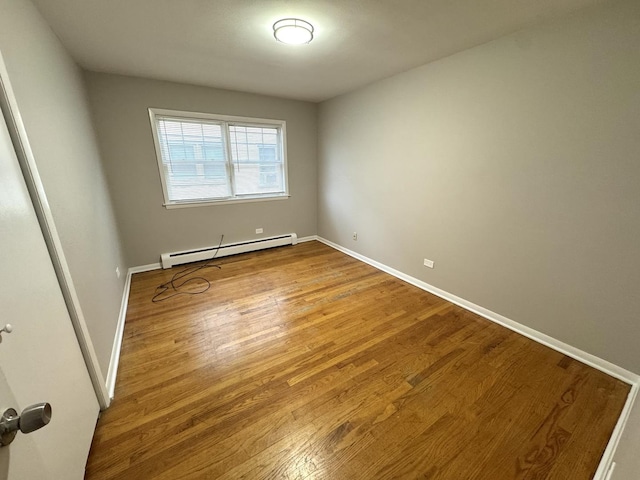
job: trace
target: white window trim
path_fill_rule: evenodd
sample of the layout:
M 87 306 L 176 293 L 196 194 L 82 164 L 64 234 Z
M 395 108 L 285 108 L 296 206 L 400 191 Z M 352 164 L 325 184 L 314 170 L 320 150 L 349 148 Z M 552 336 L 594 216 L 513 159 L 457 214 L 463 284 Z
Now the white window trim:
M 148 108 L 156 157 L 163 193 L 164 202 L 163 206 L 167 209 L 228 204 L 257 202 L 288 199 L 290 196 L 289 191 L 288 176 L 286 122 L 282 120 L 234 116 L 154 108 Z M 284 178 L 284 193 L 271 193 L 259 195 L 239 195 L 218 199 L 205 198 L 200 200 L 171 201 L 168 194 L 167 183 L 164 173 L 164 168 L 157 128 L 156 116 L 164 116 L 194 120 L 195 119 L 211 120 L 225 123 L 225 134 L 227 138 L 226 148 L 228 148 L 228 123 L 240 123 L 244 126 L 253 126 L 257 127 L 276 126 L 280 128 L 281 142 L 281 150 Z M 233 181 L 231 177 L 228 181 Z

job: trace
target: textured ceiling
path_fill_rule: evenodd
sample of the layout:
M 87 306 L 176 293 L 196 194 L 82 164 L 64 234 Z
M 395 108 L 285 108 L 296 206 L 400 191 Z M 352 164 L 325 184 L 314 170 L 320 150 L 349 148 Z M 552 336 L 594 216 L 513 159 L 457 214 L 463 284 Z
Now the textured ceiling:
M 486 42 L 543 20 L 558 17 L 604 0 L 32 0 L 75 60 L 86 69 L 210 86 L 312 101 L 321 101 L 383 78 Z M 275 41 L 271 27 L 276 20 L 291 16 L 309 20 L 315 26 L 315 38 L 310 45 L 288 46 Z

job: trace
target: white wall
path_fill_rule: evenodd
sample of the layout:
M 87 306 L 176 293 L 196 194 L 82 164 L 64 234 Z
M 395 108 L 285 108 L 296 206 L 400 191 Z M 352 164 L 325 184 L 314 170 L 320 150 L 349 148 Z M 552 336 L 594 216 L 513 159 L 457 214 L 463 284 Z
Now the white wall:
M 316 235 L 317 175 L 316 119 L 317 107 L 312 103 L 190 85 L 90 72 L 86 72 L 85 77 L 104 162 L 129 265 L 136 266 L 158 262 L 162 253 L 216 245 L 223 233 L 225 243 L 294 232 L 301 236 Z M 148 107 L 282 120 L 286 121 L 290 198 L 285 200 L 165 209 L 148 112 Z M 264 234 L 255 235 L 255 228 L 264 228 Z
M 319 105 L 319 235 L 341 245 L 630 370 L 640 373 L 640 355 L 636 346 L 640 333 L 640 248 L 640 2 L 628 0 L 588 9 L 565 19 L 537 26 L 390 78 Z M 425 257 L 436 261 L 433 271 L 422 266 Z M 350 238 L 355 230 L 360 235 L 356 242 Z
M 81 73 L 36 9 L 28 0 L 0 0 L 0 44 L 27 133 L 46 192 L 81 306 L 103 375 L 107 374 L 125 278 L 117 279 L 115 273 L 116 266 L 126 272 L 110 198 L 106 185 L 86 99 L 86 94 Z

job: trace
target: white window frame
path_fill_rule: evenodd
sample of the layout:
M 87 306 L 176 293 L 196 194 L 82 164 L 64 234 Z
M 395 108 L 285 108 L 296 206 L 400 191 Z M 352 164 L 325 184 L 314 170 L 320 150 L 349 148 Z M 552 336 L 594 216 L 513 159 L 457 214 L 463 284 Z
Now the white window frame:
M 281 120 L 234 116 L 154 108 L 148 108 L 158 168 L 162 186 L 164 201 L 163 206 L 168 209 L 188 207 L 264 201 L 280 200 L 289 198 L 288 169 L 287 159 L 286 122 Z M 156 117 L 166 117 L 189 120 L 206 120 L 218 122 L 223 124 L 223 134 L 226 138 L 223 149 L 228 178 L 227 179 L 230 184 L 231 196 L 222 198 L 212 198 L 189 200 L 170 200 L 168 191 L 160 145 Z M 243 194 L 236 194 L 233 175 L 233 163 L 230 151 L 229 128 L 232 124 L 251 127 L 269 127 L 278 128 L 280 135 L 280 153 L 283 165 L 283 180 L 284 192 L 247 195 Z

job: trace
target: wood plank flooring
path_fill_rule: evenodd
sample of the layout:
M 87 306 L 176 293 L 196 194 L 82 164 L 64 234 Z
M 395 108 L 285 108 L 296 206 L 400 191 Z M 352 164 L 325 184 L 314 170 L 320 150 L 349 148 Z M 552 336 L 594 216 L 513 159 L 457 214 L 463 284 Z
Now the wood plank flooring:
M 133 276 L 115 399 L 99 420 L 86 470 L 86 479 L 418 479 L 591 479 L 628 394 L 630 386 L 390 276 L 317 242 L 223 258 L 216 262 L 221 268 L 206 268 L 197 273 L 211 281 L 211 288 L 199 295 L 182 295 L 152 304 L 156 287 L 182 268 L 149 272 Z M 204 281 L 196 279 L 183 287 L 194 292 L 204 290 Z

